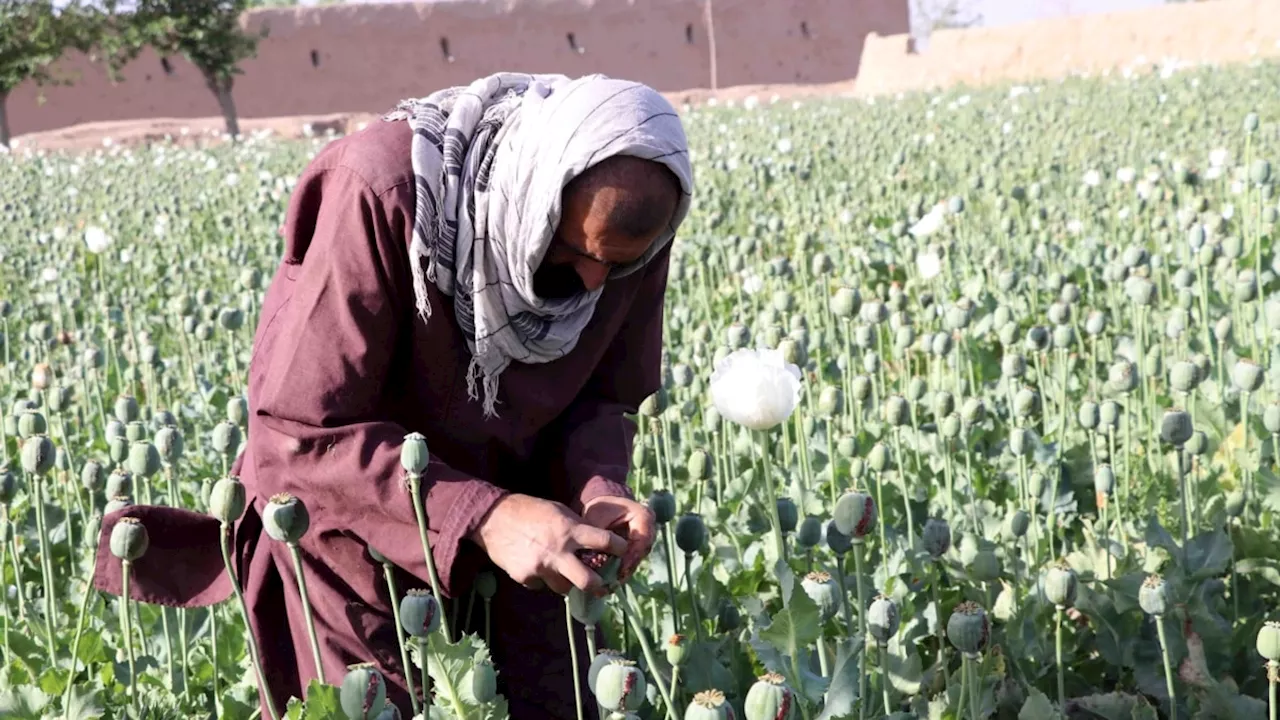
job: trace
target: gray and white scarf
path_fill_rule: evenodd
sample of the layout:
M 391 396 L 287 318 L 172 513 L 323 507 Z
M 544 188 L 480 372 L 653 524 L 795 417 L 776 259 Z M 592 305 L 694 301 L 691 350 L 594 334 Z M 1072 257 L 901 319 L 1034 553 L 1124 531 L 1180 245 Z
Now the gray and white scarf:
M 671 241 L 689 209 L 694 181 L 686 137 L 676 111 L 662 95 L 643 84 L 596 75 L 573 79 L 564 76 L 497 73 L 466 86 L 452 87 L 422 98 L 402 101 L 385 120 L 407 120 L 414 132 L 410 153 L 417 186 L 411 258 L 417 310 L 425 322 L 433 314 L 427 298 L 427 281 L 454 300 L 455 315 L 473 356 L 467 375 L 471 399 L 477 399 L 477 381 L 483 384 L 485 416 L 494 417 L 498 377 L 511 362 L 546 363 L 570 353 L 590 319 L 602 290 L 589 291 L 564 300 L 546 300 L 534 294 L 533 279 L 560 221 L 562 187 L 593 164 L 615 155 L 629 155 L 662 162 L 677 176 L 684 192 L 670 227 L 637 262 L 613 269 L 610 278 L 625 276 L 644 266 Z

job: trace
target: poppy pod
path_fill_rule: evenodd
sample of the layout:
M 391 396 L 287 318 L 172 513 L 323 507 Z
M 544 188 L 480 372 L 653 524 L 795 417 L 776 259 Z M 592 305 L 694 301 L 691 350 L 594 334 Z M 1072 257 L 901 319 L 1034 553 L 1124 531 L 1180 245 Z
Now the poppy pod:
M 833 516 L 833 521 L 837 530 L 842 534 L 856 540 L 863 538 L 874 528 L 876 517 L 876 508 L 874 500 L 870 495 L 858 492 L 847 492 L 837 501 Z
M 411 589 L 401 601 L 400 606 L 400 619 L 402 627 L 409 635 L 419 638 L 425 637 L 435 631 L 440 625 L 440 612 L 438 603 L 433 595 L 429 591 L 422 589 Z
M 386 690 L 384 678 L 372 663 L 363 663 L 350 666 L 342 682 L 340 692 L 340 703 L 344 713 L 349 720 L 375 720 L 384 709 L 386 698 Z

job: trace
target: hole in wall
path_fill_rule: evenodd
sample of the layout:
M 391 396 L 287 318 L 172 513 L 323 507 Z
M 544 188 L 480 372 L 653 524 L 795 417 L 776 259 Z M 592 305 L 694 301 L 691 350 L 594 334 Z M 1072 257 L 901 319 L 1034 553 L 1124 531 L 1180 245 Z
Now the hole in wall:
M 581 47 L 577 44 L 576 38 L 574 32 L 567 32 L 566 37 L 567 41 L 571 50 L 579 54 L 583 54 L 585 52 L 585 48 Z
M 168 58 L 162 58 L 160 60 L 162 68 L 166 75 L 173 75 L 173 68 Z
M 454 57 L 451 52 L 448 37 L 440 37 L 440 46 L 442 54 L 447 63 L 454 63 Z
M 690 23 L 685 25 L 685 38 L 687 44 L 694 44 L 694 32 L 693 25 L 694 24 Z
M 314 49 L 310 51 L 310 58 L 312 66 L 316 68 L 320 67 L 320 57 L 318 51 Z
M 806 21 L 801 21 L 800 25 L 800 29 L 803 37 L 807 39 L 810 38 L 810 32 Z

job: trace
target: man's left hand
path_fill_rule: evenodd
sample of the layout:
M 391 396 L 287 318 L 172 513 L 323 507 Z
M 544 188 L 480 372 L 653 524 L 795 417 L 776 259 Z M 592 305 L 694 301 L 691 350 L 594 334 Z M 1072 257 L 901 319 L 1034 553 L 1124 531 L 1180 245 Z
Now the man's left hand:
M 610 496 L 599 496 L 585 503 L 582 517 L 587 524 L 614 532 L 627 540 L 627 548 L 622 560 L 618 576 L 620 583 L 628 580 L 641 562 L 650 552 L 655 540 L 655 516 L 647 506 L 624 497 Z

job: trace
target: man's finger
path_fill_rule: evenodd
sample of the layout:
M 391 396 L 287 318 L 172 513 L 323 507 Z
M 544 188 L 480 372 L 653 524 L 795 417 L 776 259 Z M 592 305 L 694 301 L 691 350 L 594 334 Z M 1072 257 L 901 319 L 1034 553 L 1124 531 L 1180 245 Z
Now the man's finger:
M 560 595 L 567 595 L 572 587 L 571 583 L 559 574 L 554 572 L 549 572 L 542 575 L 544 585 Z
M 601 577 L 576 558 L 572 553 L 564 553 L 558 556 L 551 570 L 559 574 L 557 578 L 568 581 L 562 593 L 567 595 L 570 586 L 576 587 L 583 592 L 590 594 L 603 585 Z
M 627 551 L 628 543 L 622 537 L 610 531 L 584 524 L 579 524 L 572 530 L 573 538 L 581 547 L 588 549 L 602 551 L 615 556 L 623 556 Z

